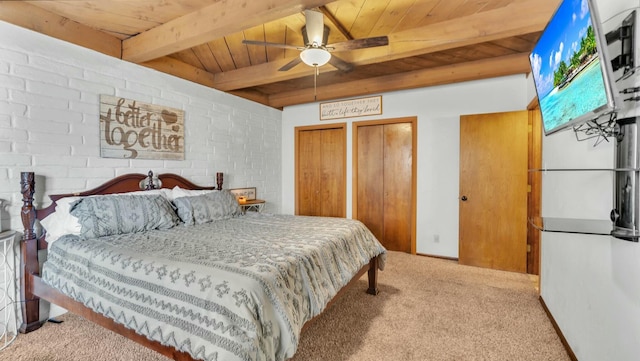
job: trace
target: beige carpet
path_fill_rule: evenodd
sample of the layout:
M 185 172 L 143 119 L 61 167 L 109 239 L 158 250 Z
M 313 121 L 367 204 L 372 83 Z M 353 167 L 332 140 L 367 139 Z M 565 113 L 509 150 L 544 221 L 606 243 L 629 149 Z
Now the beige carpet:
M 561 361 L 569 359 L 538 300 L 538 295 L 530 278 L 526 275 L 462 266 L 450 261 L 390 252 L 386 270 L 379 273 L 380 294 L 374 297 L 366 294 L 366 276 L 303 332 L 298 351 L 291 361 L 323 360 L 342 361 L 386 360 L 390 361 L 409 360 L 540 360 Z M 48 323 L 41 329 L 26 335 L 19 335 L 15 342 L 0 353 L 0 360 L 31 361 L 164 361 L 168 359 L 73 315 L 59 317 L 66 322 L 59 325 Z

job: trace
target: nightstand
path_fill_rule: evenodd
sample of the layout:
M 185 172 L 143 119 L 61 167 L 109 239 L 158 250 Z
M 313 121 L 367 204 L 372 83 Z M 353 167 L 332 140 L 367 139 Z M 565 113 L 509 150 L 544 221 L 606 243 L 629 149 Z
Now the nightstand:
M 0 232 L 0 351 L 8 346 L 17 336 L 17 325 L 14 295 L 15 283 L 15 262 L 16 256 L 14 248 L 15 232 L 11 231 Z
M 243 203 L 239 203 L 240 206 L 243 213 L 243 214 L 249 211 L 261 212 L 266 202 L 263 200 L 258 199 L 255 199 L 251 200 L 247 200 Z

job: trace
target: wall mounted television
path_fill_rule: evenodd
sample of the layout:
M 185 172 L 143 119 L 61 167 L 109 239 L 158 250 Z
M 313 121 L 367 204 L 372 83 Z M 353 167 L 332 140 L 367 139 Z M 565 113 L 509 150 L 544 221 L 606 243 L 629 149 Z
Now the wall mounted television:
M 535 86 L 541 111 L 544 131 L 546 135 L 581 124 L 615 110 L 615 99 L 614 84 L 611 79 L 613 73 L 607 50 L 607 45 L 593 0 L 563 0 L 545 28 L 529 57 Z

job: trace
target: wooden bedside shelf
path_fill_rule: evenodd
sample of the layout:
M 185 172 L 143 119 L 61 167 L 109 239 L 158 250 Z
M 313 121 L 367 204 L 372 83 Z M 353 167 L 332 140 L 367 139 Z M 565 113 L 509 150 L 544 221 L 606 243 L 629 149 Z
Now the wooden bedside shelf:
M 263 200 L 259 199 L 255 199 L 253 200 L 247 200 L 243 203 L 239 203 L 243 213 L 245 213 L 249 211 L 261 212 L 266 202 Z

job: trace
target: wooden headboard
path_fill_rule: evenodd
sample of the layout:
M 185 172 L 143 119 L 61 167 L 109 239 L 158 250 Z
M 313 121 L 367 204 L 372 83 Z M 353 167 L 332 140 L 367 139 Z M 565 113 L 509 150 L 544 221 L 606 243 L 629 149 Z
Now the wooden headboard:
M 52 200 L 52 204 L 45 208 L 36 210 L 36 219 L 42 219 L 54 211 L 56 205 L 56 201 L 62 198 L 74 196 L 83 196 L 100 195 L 129 192 L 161 188 L 166 188 L 170 189 L 176 186 L 184 189 L 197 190 L 207 190 L 222 189 L 223 181 L 222 175 L 218 172 L 217 179 L 217 187 L 211 186 L 200 186 L 193 183 L 179 175 L 170 173 L 161 174 L 154 176 L 153 172 L 149 171 L 147 175 L 136 173 L 122 175 L 110 180 L 95 188 L 81 192 L 62 194 L 56 194 L 48 196 Z M 161 182 L 161 187 L 156 187 L 153 182 L 154 178 Z M 31 172 L 24 172 L 22 175 L 22 183 L 25 179 Z M 26 200 L 23 187 L 23 201 Z M 31 182 L 34 182 L 32 178 Z

